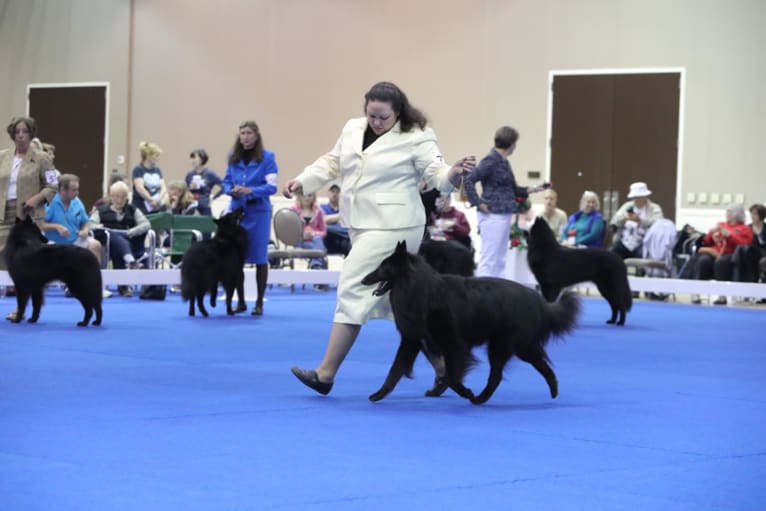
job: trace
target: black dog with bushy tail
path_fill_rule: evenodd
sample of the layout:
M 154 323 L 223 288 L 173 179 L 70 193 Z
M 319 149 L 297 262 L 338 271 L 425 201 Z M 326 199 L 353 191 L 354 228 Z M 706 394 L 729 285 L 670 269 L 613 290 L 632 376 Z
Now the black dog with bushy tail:
M 565 293 L 557 303 L 547 304 L 538 293 L 520 284 L 505 279 L 465 277 L 439 274 L 420 257 L 408 253 L 405 242 L 400 242 L 392 255 L 383 260 L 378 268 L 363 278 L 362 283 L 368 285 L 379 284 L 373 293 L 380 296 L 390 291 L 390 299 L 396 326 L 403 338 L 383 386 L 369 398 L 376 401 L 386 396 L 411 367 L 421 348 L 433 356 L 443 356 L 449 388 L 476 404 L 485 403 L 498 387 L 507 361 L 515 355 L 532 365 L 545 379 L 554 398 L 559 394 L 557 380 L 544 347 L 551 336 L 561 336 L 574 328 L 579 310 L 579 301 L 574 294 Z M 471 348 L 487 343 L 490 371 L 486 386 L 477 397 L 462 383 L 466 372 L 475 362 Z
M 217 229 L 213 238 L 192 244 L 184 254 L 181 267 L 182 297 L 184 301 L 189 301 L 188 315 L 195 316 L 195 299 L 201 315 L 207 317 L 208 313 L 204 306 L 204 295 L 210 292 L 210 306 L 216 307 L 216 296 L 219 282 L 223 285 L 226 295 L 226 308 L 228 316 L 246 310 L 244 295 L 244 272 L 243 267 L 248 245 L 248 232 L 239 224 L 245 213 L 242 208 L 238 208 L 216 220 Z M 233 294 L 236 289 L 239 301 L 236 310 L 232 308 Z
M 9 274 L 14 283 L 17 295 L 17 312 L 13 322 L 18 323 L 23 319 L 28 300 L 32 299 L 32 316 L 27 320 L 31 323 L 37 322 L 41 310 L 45 285 L 54 280 L 58 280 L 64 283 L 71 294 L 79 300 L 84 310 L 84 316 L 77 326 L 88 326 L 95 310 L 96 319 L 91 324 L 100 326 L 102 319 L 102 277 L 99 263 L 95 255 L 88 250 L 73 245 L 59 244 L 47 244 L 48 240 L 29 216 L 22 220 L 17 218 L 9 234 L 4 255 Z
M 608 302 L 613 313 L 607 323 L 611 324 L 624 325 L 627 312 L 632 308 L 632 298 L 625 263 L 619 256 L 607 250 L 598 248 L 570 248 L 561 246 L 546 221 L 538 216 L 529 232 L 527 262 L 540 287 L 543 295 L 548 301 L 553 301 L 565 287 L 588 281 L 593 282 L 601 294 Z

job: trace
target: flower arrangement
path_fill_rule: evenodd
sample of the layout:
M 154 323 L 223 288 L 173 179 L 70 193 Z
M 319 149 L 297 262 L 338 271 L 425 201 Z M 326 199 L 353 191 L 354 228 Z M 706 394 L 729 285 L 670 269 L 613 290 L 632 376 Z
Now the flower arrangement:
M 518 248 L 522 250 L 526 248 L 527 244 L 526 238 L 524 234 L 524 230 L 519 227 L 519 218 L 531 209 L 531 203 L 527 195 L 516 195 L 515 200 L 517 206 L 510 232 L 510 248 Z

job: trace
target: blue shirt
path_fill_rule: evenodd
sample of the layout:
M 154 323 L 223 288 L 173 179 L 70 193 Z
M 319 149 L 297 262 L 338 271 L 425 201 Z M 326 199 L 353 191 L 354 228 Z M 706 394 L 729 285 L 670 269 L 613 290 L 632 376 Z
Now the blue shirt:
M 277 192 L 277 168 L 274 153 L 268 150 L 264 150 L 263 159 L 259 162 L 252 160 L 247 165 L 242 161 L 229 165 L 222 183 L 224 193 L 231 195 L 231 190 L 237 185 L 251 188 L 251 193 L 246 196 L 242 195 L 236 197 L 232 196 L 230 208 L 233 210 L 240 206 L 244 207 L 246 211 L 271 211 L 271 205 L 269 197 Z
M 69 231 L 69 235 L 66 237 L 61 236 L 56 230 L 46 230 L 45 235 L 51 242 L 62 244 L 72 244 L 77 240 L 79 231 L 83 225 L 89 222 L 89 217 L 81 200 L 77 197 L 71 200 L 68 209 L 65 208 L 58 193 L 46 208 L 44 221 L 48 223 L 54 223 L 64 225 Z
M 161 170 L 157 167 L 148 169 L 139 164 L 132 171 L 132 182 L 137 178 L 142 178 L 146 190 L 152 197 L 161 190 L 163 177 Z M 133 206 L 139 209 L 144 213 L 148 213 L 144 198 L 138 192 L 134 183 L 133 188 L 133 197 L 132 202 Z
M 210 205 L 212 188 L 216 185 L 222 186 L 222 181 L 216 172 L 208 168 L 204 168 L 201 173 L 197 174 L 194 170 L 189 171 L 185 177 L 185 181 L 190 191 L 197 201 L 201 208 L 208 208 Z M 195 182 L 195 186 L 192 186 L 193 179 Z
M 322 210 L 325 215 L 339 214 L 339 210 L 333 207 L 330 203 L 324 203 L 319 205 Z
M 602 214 L 594 209 L 589 215 L 581 210 L 570 216 L 569 221 L 562 235 L 563 239 L 567 239 L 569 230 L 572 229 L 576 230 L 575 243 L 578 245 L 583 245 L 589 247 L 601 247 L 603 243 L 605 231 L 605 224 Z

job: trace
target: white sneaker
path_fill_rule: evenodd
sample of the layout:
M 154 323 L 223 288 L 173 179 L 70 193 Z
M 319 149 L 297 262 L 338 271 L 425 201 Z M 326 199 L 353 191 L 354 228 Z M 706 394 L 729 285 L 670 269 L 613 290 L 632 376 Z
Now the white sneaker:
M 106 288 L 104 288 L 102 293 L 102 297 L 105 298 L 109 298 L 112 296 L 112 292 Z

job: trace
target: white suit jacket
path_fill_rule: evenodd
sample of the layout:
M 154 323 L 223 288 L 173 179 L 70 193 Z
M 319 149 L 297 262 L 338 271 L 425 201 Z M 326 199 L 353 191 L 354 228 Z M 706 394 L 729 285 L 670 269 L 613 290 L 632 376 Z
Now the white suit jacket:
M 446 164 L 438 147 L 434 131 L 427 127 L 422 131 L 417 127 L 410 132 L 402 132 L 398 121 L 389 132 L 381 136 L 363 152 L 362 148 L 364 133 L 368 124 L 366 118 L 359 118 L 348 121 L 333 149 L 309 166 L 296 178 L 301 184 L 305 193 L 315 192 L 329 182 L 340 180 L 341 193 L 339 203 L 340 221 L 342 225 L 358 229 L 397 229 L 421 226 L 425 224 L 425 213 L 419 193 L 419 182 L 424 178 L 429 189 L 434 187 L 445 193 L 451 192 L 454 188 L 447 178 L 450 165 Z

